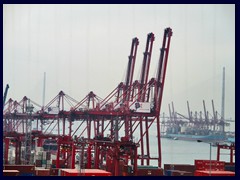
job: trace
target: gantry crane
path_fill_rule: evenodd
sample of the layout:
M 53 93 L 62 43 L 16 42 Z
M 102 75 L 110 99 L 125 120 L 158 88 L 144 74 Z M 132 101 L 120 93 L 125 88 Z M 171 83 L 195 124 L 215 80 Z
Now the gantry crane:
M 155 77 L 150 79 L 148 78 L 151 61 L 151 57 L 155 38 L 153 33 L 147 34 L 147 41 L 142 63 L 140 79 L 133 81 L 134 70 L 136 58 L 137 50 L 139 43 L 138 39 L 134 38 L 132 42 L 130 54 L 128 58 L 128 64 L 125 82 L 120 83 L 111 93 L 104 98 L 100 98 L 94 93 L 91 90 L 83 100 L 77 101 L 66 94 L 62 91 L 46 105 L 35 111 L 30 115 L 37 128 L 42 133 L 37 133 L 33 136 L 31 131 L 31 137 L 39 137 L 37 145 L 42 145 L 41 140 L 49 138 L 56 138 L 58 144 L 57 165 L 58 167 L 60 158 L 65 159 L 68 163 L 69 167 L 74 168 L 74 159 L 75 151 L 79 151 L 85 159 L 87 168 L 100 168 L 104 166 L 103 159 L 107 160 L 107 165 L 106 169 L 110 169 L 114 175 L 119 175 L 119 168 L 120 162 L 127 166 L 130 164 L 133 166 L 134 175 L 137 175 L 137 163 L 139 159 L 142 165 L 149 165 L 151 160 L 158 160 L 158 167 L 161 167 L 160 116 L 160 112 L 169 51 L 172 32 L 171 28 L 166 28 L 164 32 L 157 73 Z M 8 109 L 4 115 L 4 119 L 8 119 L 12 118 L 15 131 L 21 124 L 23 119 L 29 118 L 25 112 L 19 112 L 9 103 Z M 153 123 L 156 122 L 158 151 L 156 158 L 151 155 L 149 130 Z M 58 110 L 52 114 L 51 111 L 54 107 L 54 103 L 56 103 L 55 108 Z M 135 136 L 139 136 L 139 140 L 133 141 Z M 141 106 L 146 106 L 146 110 L 142 111 Z M 20 133 L 24 134 L 26 130 L 21 129 Z M 70 104 L 67 110 L 66 103 Z M 73 130 L 74 125 L 76 127 L 74 132 Z M 54 130 L 58 132 L 53 133 Z M 138 153 L 138 146 L 140 150 Z

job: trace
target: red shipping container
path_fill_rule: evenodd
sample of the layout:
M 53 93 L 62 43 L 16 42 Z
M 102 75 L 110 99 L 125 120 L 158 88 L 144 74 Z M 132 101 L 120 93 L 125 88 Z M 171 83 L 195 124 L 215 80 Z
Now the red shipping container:
M 50 176 L 50 169 L 36 169 L 35 171 L 35 175 L 38 176 Z
M 3 170 L 3 176 L 18 176 L 19 175 L 19 171 L 17 170 Z
M 79 170 L 75 169 L 62 169 L 60 170 L 61 172 L 60 171 L 61 176 L 79 176 L 80 175 Z
M 80 173 L 78 169 L 61 169 L 61 176 L 111 176 L 111 173 L 104 170 L 96 169 L 82 169 Z
M 163 169 L 160 168 L 156 169 L 147 168 L 145 169 L 138 169 L 137 172 L 137 176 L 163 176 Z
M 65 166 L 65 164 L 66 160 L 59 160 L 59 164 L 60 168 L 64 168 Z M 56 166 L 56 160 L 52 160 L 52 164 L 55 168 Z
M 4 170 L 18 170 L 19 172 L 19 174 L 25 173 L 30 174 L 34 174 L 35 172 L 35 166 L 33 165 L 4 165 Z
M 50 171 L 50 176 L 58 176 L 59 172 L 60 169 L 58 168 L 51 168 Z
M 227 171 L 210 171 L 212 172 L 208 171 L 203 171 L 197 170 L 196 172 L 195 170 L 194 176 L 235 176 L 235 172 Z
M 213 171 L 224 171 L 225 163 L 224 161 L 208 160 L 195 160 L 195 164 L 196 170 L 209 170 L 211 169 Z M 211 165 L 210 167 L 210 163 L 211 161 Z
M 113 175 L 109 172 L 104 170 L 98 169 L 82 169 L 81 176 L 110 176 Z

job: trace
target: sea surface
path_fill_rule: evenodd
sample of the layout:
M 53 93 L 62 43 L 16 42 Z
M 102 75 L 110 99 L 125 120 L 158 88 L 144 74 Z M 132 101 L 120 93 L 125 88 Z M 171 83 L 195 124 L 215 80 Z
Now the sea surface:
M 202 143 L 192 141 L 188 141 L 176 140 L 165 138 L 161 138 L 162 158 L 162 168 L 164 164 L 190 164 L 194 165 L 194 161 L 197 160 L 210 160 L 210 145 L 209 143 L 201 142 Z M 221 152 L 220 161 L 230 162 L 230 150 L 225 150 L 221 149 L 220 154 Z M 152 155 L 153 157 L 157 155 L 157 140 L 156 142 L 152 141 L 151 145 L 150 143 Z M 211 146 L 211 160 L 217 160 L 217 147 Z M 157 162 L 158 161 L 154 160 L 149 163 L 154 166 L 157 166 Z M 235 155 L 234 157 L 234 163 L 235 161 Z

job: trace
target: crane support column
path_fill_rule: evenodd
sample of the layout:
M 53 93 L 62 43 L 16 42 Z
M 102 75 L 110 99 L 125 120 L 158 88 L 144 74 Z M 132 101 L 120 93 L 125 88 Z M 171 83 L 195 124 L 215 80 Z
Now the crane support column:
M 8 164 L 8 154 L 10 139 L 9 138 L 5 138 L 4 141 L 5 145 L 4 150 L 4 162 L 5 160 L 4 164 Z

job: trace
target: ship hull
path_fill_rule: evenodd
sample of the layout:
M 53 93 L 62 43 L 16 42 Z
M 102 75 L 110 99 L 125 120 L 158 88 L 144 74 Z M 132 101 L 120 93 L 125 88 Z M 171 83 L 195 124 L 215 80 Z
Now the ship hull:
M 177 134 L 166 134 L 165 138 L 169 138 L 177 140 L 195 141 L 199 140 L 202 141 L 206 142 L 210 141 L 208 142 L 218 141 L 222 141 L 226 140 L 225 136 L 223 135 L 193 135 Z

